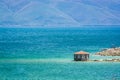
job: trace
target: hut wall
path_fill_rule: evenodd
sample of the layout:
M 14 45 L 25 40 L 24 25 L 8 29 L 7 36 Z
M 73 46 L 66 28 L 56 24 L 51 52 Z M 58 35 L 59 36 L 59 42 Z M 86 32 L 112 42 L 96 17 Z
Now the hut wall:
M 89 58 L 89 54 L 74 54 L 74 60 L 77 61 L 87 61 Z

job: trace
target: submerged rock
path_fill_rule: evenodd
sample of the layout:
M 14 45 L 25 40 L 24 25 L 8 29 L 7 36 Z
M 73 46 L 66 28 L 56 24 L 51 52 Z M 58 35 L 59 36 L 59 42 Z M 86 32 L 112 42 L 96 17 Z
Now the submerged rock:
M 97 52 L 96 55 L 107 56 L 120 56 L 120 47 L 118 48 L 113 48 L 105 49 L 100 52 Z

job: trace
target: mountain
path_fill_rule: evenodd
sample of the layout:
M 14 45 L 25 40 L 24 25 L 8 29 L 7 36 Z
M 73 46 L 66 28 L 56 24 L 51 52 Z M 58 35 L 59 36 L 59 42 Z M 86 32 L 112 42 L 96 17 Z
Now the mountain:
M 29 0 L 0 0 L 0 25 L 3 26 L 41 26 L 72 26 L 91 25 L 120 25 L 120 4 L 120 0 L 109 0 L 111 1 L 105 0 L 67 0 Z

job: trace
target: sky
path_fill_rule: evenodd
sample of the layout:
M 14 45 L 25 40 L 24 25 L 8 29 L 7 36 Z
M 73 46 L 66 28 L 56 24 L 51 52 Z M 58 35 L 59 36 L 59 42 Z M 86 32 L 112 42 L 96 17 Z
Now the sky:
M 13 26 L 17 27 L 21 26 L 44 27 L 48 26 L 52 27 L 69 26 L 73 26 L 92 25 L 120 25 L 120 0 L 0 0 L 0 26 L 4 27 L 9 26 Z

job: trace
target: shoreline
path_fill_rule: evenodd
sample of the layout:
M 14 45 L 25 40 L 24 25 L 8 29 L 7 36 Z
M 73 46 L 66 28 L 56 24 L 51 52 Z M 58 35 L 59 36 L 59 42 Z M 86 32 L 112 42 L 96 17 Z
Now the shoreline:
M 77 63 L 81 62 L 79 63 L 84 62 L 84 63 L 91 62 L 99 62 L 97 63 L 102 62 L 115 62 L 113 63 L 118 62 L 120 62 L 120 59 L 108 60 L 103 59 L 99 60 L 95 60 L 81 61 L 75 61 L 71 59 L 57 59 L 59 58 L 53 59 L 34 59 L 36 58 L 32 59 L 24 59 L 20 58 L 16 59 L 18 58 L 14 59 L 16 58 L 12 59 L 8 58 L 10 59 L 0 59 L 0 63 L 71 63 L 75 62 L 73 63 L 79 62 Z

